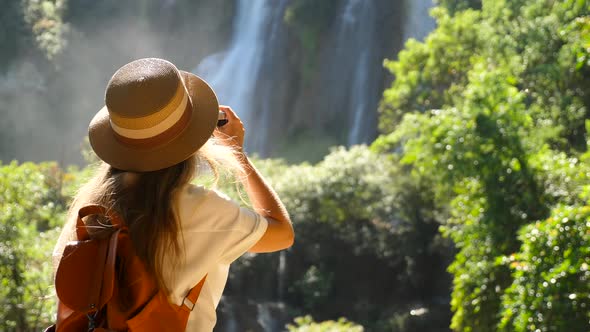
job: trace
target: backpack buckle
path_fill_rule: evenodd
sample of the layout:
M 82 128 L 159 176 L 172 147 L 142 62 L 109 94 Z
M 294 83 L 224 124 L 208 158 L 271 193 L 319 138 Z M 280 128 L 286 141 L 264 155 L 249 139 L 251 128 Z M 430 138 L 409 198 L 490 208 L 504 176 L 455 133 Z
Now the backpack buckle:
M 194 308 L 196 303 L 193 303 L 188 297 L 185 297 L 183 301 L 183 305 L 187 307 L 190 311 L 193 311 Z
M 91 315 L 90 313 L 86 314 L 86 315 L 88 319 L 88 331 L 91 332 L 95 330 L 96 326 L 96 316 L 98 315 L 98 311 Z

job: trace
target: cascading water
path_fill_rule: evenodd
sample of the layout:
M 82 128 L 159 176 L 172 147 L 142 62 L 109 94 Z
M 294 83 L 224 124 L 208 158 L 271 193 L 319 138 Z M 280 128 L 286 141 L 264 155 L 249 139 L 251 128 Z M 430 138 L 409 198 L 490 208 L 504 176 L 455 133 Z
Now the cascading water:
M 260 92 L 261 76 L 264 71 L 262 65 L 267 66 L 271 59 L 275 42 L 285 42 L 278 36 L 282 21 L 282 12 L 288 0 L 283 0 L 275 2 L 261 1 L 237 0 L 237 11 L 230 45 L 227 51 L 209 56 L 202 61 L 194 71 L 208 81 L 217 93 L 221 104 L 230 105 L 248 126 L 251 133 L 255 131 L 256 135 L 250 135 L 246 141 L 247 148 L 262 153 L 266 148 L 269 115 L 268 110 L 260 106 L 267 104 L 258 102 L 259 99 L 266 99 Z
M 336 108 L 337 112 L 348 121 L 348 132 L 347 141 L 348 145 L 370 142 L 376 134 L 377 120 L 377 109 L 382 90 L 382 76 L 383 72 L 381 64 L 385 55 L 380 52 L 379 2 L 363 0 L 346 0 L 345 4 L 337 24 L 334 49 L 326 78 L 332 92 L 332 97 L 330 101 Z M 405 13 L 403 21 L 403 41 L 412 38 L 423 39 L 435 26 L 435 20 L 429 16 L 429 9 L 434 5 L 432 0 L 405 0 Z
M 277 273 L 277 294 L 279 302 L 284 300 L 285 291 L 286 287 L 285 283 L 286 273 L 286 251 L 284 250 L 279 253 L 279 261 Z
M 383 58 L 389 57 L 391 50 L 383 48 L 383 20 L 388 18 L 383 14 L 384 2 L 363 0 L 342 0 L 336 18 L 318 55 L 317 75 L 311 92 L 305 84 L 301 85 L 295 80 L 297 68 L 289 64 L 289 39 L 284 22 L 285 10 L 292 0 L 264 1 L 236 0 L 237 4 L 232 37 L 227 51 L 206 57 L 194 71 L 209 81 L 218 94 L 221 103 L 231 105 L 244 121 L 250 134 L 246 137 L 246 149 L 257 152 L 263 157 L 271 155 L 280 140 L 285 139 L 291 130 L 304 128 L 313 122 L 321 125 L 315 129 L 328 135 L 335 135 L 336 143 L 350 145 L 370 142 L 377 133 L 377 109 L 384 82 Z M 399 39 L 422 38 L 434 27 L 434 20 L 428 16 L 428 10 L 433 4 L 432 0 L 400 0 L 405 13 L 398 28 Z
M 218 95 L 220 103 L 232 106 L 247 123 L 254 123 L 253 111 L 251 107 L 258 75 L 264 58 L 263 54 L 265 41 L 264 34 L 264 29 L 269 19 L 270 9 L 270 3 L 266 1 L 258 1 L 238 0 L 233 36 L 228 50 L 220 54 L 215 54 L 204 59 L 196 69 L 196 73 L 206 79 L 212 86 Z
M 351 110 L 349 117 L 351 121 L 349 127 L 348 144 L 367 143 L 372 138 L 371 125 L 375 118 L 374 113 L 378 100 L 374 96 L 378 89 L 377 80 L 375 76 L 379 69 L 374 66 L 376 59 L 375 37 L 376 29 L 375 25 L 376 9 L 372 1 L 354 0 L 349 0 L 345 8 L 338 39 L 338 43 L 352 43 L 360 52 L 352 68 L 355 68 L 352 80 L 352 90 L 349 103 Z
M 321 78 L 324 82 L 326 98 L 326 108 L 330 109 L 334 118 L 339 119 L 340 123 L 346 124 L 348 132 L 345 142 L 349 145 L 369 142 L 376 133 L 376 110 L 380 92 L 381 76 L 382 71 L 379 56 L 379 48 L 376 44 L 377 40 L 376 36 L 377 30 L 376 22 L 377 9 L 374 1 L 354 0 L 347 0 L 342 8 L 334 30 L 333 44 L 330 45 L 331 51 L 324 56 L 325 70 Z
M 404 2 L 406 18 L 403 27 L 403 31 L 404 41 L 410 38 L 414 38 L 420 40 L 424 38 L 428 33 L 434 29 L 436 24 L 434 19 L 429 16 L 429 11 L 434 5 L 433 0 L 405 0 Z
M 286 127 L 287 116 L 276 114 L 271 108 L 284 104 L 285 94 L 285 86 L 290 79 L 283 80 L 280 76 L 288 75 L 283 62 L 286 57 L 283 17 L 285 8 L 290 0 L 283 0 L 275 2 L 238 0 L 233 36 L 227 51 L 209 56 L 198 65 L 195 72 L 208 80 L 219 95 L 220 103 L 232 106 L 247 124 L 249 131 L 257 134 L 247 138 L 246 147 L 267 156 L 269 148 L 270 125 Z M 332 47 L 327 52 L 328 64 L 319 69 L 326 72 L 322 79 L 326 80 L 325 105 L 318 106 L 326 113 L 334 113 L 335 118 L 342 118 L 348 133 L 347 138 L 341 143 L 353 144 L 369 142 L 375 134 L 376 122 L 376 109 L 379 96 L 381 66 L 376 44 L 376 7 L 373 1 L 347 0 L 341 10 L 340 18 L 336 20 L 335 34 Z

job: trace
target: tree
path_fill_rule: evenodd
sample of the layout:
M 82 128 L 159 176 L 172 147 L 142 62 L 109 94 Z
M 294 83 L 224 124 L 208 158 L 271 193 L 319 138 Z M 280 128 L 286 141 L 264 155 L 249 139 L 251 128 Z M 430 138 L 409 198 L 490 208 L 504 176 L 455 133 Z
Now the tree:
M 451 326 L 456 331 L 494 331 L 498 328 L 530 330 L 530 326 L 521 323 L 534 313 L 525 297 L 517 296 L 525 289 L 538 289 L 539 284 L 504 262 L 507 257 L 519 257 L 531 264 L 530 248 L 523 233 L 533 223 L 551 220 L 551 211 L 569 205 L 582 210 L 585 203 L 579 199 L 580 189 L 588 180 L 587 160 L 581 157 L 588 147 L 585 121 L 589 116 L 589 78 L 588 17 L 590 10 L 587 1 L 557 1 L 483 1 L 481 10 L 462 10 L 451 14 L 443 7 L 434 11 L 440 26 L 422 43 L 410 42 L 397 60 L 385 63 L 397 79 L 385 93 L 382 101 L 381 128 L 386 134 L 375 143 L 373 148 L 399 155 L 402 162 L 410 166 L 415 176 L 432 180 L 439 210 L 449 210 L 449 217 L 442 229 L 443 233 L 452 239 L 459 250 L 449 270 L 454 276 L 452 303 L 454 314 Z M 568 319 L 567 310 L 578 310 L 575 317 L 586 317 L 582 307 L 564 305 L 565 310 L 552 310 L 552 320 L 541 324 L 547 331 L 560 330 Z M 563 262 L 547 257 L 546 263 L 536 256 L 535 263 L 548 269 Z M 580 285 L 574 282 L 563 285 L 561 291 L 579 292 Z M 584 241 L 573 239 L 559 247 L 572 248 Z M 571 266 L 584 266 L 579 254 Z M 553 226 L 542 226 L 548 231 Z

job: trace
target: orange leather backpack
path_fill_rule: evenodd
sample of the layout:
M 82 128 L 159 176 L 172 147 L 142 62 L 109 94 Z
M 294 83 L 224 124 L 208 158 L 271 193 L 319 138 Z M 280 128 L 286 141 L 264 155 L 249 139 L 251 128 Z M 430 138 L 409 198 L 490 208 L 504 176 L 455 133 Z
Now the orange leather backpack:
M 127 227 L 119 215 L 99 205 L 90 205 L 79 209 L 76 230 L 78 240 L 67 244 L 56 273 L 55 284 L 58 300 L 57 323 L 45 330 L 58 332 L 91 331 L 141 331 L 145 332 L 160 331 L 184 331 L 190 314 L 194 307 L 206 278 L 206 276 L 194 287 L 188 293 L 181 306 L 170 303 L 163 291 L 158 288 L 154 278 L 147 272 L 143 263 L 134 253 Z M 112 231 L 109 236 L 95 239 L 90 237 L 82 218 L 90 215 L 103 215 L 110 219 Z

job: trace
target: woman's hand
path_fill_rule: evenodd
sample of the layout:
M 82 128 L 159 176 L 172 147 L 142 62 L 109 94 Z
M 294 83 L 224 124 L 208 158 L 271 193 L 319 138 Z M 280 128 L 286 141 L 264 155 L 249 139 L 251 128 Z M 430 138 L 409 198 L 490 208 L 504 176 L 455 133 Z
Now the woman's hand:
M 229 106 L 222 105 L 218 106 L 221 111 L 225 112 L 228 122 L 228 123 L 221 127 L 217 127 L 214 131 L 214 135 L 218 138 L 223 139 L 223 143 L 230 146 L 242 151 L 244 142 L 245 129 L 241 120 Z

